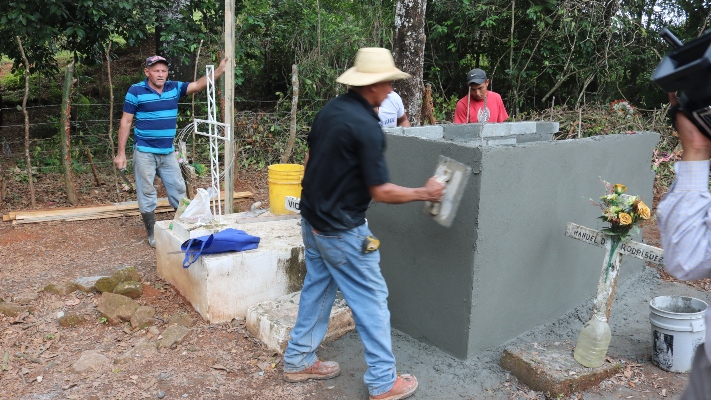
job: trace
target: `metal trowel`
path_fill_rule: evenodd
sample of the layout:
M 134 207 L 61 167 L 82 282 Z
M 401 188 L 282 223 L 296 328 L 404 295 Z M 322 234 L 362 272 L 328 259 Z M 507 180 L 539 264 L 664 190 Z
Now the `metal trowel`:
M 424 213 L 429 215 L 438 223 L 443 226 L 447 227 L 451 226 L 462 198 L 467 183 L 471 173 L 471 167 L 447 157 L 440 155 L 434 174 L 437 180 L 446 185 L 441 202 L 425 202 L 423 209 Z

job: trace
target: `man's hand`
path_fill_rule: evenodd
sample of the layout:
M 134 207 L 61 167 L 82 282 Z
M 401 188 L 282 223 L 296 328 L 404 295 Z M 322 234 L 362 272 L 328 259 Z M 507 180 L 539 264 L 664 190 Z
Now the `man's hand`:
M 224 73 L 225 68 L 228 61 L 229 60 L 229 56 L 225 56 L 227 57 L 223 58 L 218 66 L 215 70 L 215 79 L 219 79 Z
M 705 161 L 711 159 L 711 140 L 701 133 L 697 127 L 680 111 L 676 115 L 675 125 L 677 129 L 683 150 L 682 157 L 682 161 Z M 670 93 L 670 101 L 674 106 L 677 102 L 676 96 Z
M 113 161 L 116 167 L 120 170 L 121 170 L 125 169 L 127 164 L 126 157 L 125 153 L 119 153 L 114 159 Z
M 437 202 L 441 201 L 446 185 L 440 182 L 437 177 L 433 177 L 429 178 L 424 187 L 428 197 L 427 201 Z

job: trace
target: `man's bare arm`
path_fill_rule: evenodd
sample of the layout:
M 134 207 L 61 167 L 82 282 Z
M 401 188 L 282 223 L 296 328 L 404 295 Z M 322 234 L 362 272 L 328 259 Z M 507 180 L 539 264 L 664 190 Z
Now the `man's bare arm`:
M 391 183 L 387 183 L 376 186 L 370 186 L 369 189 L 373 200 L 377 202 L 392 204 L 400 204 L 415 201 L 440 201 L 445 187 L 445 185 L 437 181 L 435 177 L 431 177 L 424 186 L 419 188 L 409 188 L 396 185 Z
M 118 134 L 118 143 L 117 154 L 114 159 L 114 163 L 118 169 L 126 169 L 126 146 L 130 132 L 130 129 L 133 121 L 134 115 L 126 112 L 123 112 L 119 127 Z
M 204 90 L 207 86 L 207 78 L 208 77 L 204 76 L 197 80 L 198 81 L 191 82 L 188 86 L 186 94 L 190 95 L 191 94 Z M 225 57 L 220 63 L 218 67 L 214 71 L 214 79 L 217 80 L 224 74 L 224 70 L 229 57 Z

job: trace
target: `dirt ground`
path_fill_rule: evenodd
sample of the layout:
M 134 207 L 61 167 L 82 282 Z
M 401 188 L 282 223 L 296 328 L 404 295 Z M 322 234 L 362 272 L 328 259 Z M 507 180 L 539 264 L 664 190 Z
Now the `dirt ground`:
M 145 233 L 140 216 L 88 221 L 14 225 L 0 222 L 0 297 L 8 301 L 22 292 L 39 292 L 37 299 L 31 302 L 31 313 L 14 318 L 0 315 L 0 398 L 42 399 L 63 398 L 218 398 L 241 399 L 351 399 L 368 397 L 361 378 L 365 367 L 357 334 L 351 333 L 331 344 L 324 345 L 320 356 L 340 360 L 344 374 L 335 380 L 314 383 L 288 384 L 281 380 L 281 358 L 261 346 L 245 329 L 243 320 L 234 320 L 228 324 L 209 324 L 168 284 L 157 276 L 155 252 L 145 241 Z M 685 285 L 649 267 L 619 290 L 615 307 L 635 309 L 611 319 L 615 335 L 609 353 L 612 358 L 622 360 L 625 366 L 623 372 L 592 390 L 576 394 L 571 398 L 600 399 L 633 398 L 677 398 L 685 386 L 687 375 L 664 372 L 652 365 L 648 353 L 647 297 L 663 284 L 667 292 L 693 293 L 705 299 L 711 286 L 708 280 Z M 134 266 L 142 277 L 144 292 L 138 303 L 156 307 L 157 327 L 162 331 L 169 317 L 176 314 L 189 314 L 195 322 L 183 343 L 125 363 L 111 364 L 90 373 L 75 373 L 71 368 L 83 351 L 96 349 L 114 361 L 141 340 L 155 338 L 148 330 L 132 332 L 123 325 L 112 326 L 103 323 L 95 307 L 99 295 L 79 291 L 63 296 L 40 291 L 44 286 L 81 277 L 108 274 L 125 265 Z M 420 378 L 421 388 L 413 398 L 428 399 L 466 398 L 543 399 L 546 394 L 533 392 L 499 367 L 497 362 L 501 349 L 494 349 L 473 360 L 461 361 L 394 331 L 394 346 L 401 370 L 415 373 Z M 590 305 L 584 305 L 555 322 L 516 340 L 543 341 L 553 336 L 574 340 Z M 242 175 L 236 190 L 253 190 L 256 197 L 240 205 L 244 210 L 254 201 L 267 201 L 265 174 Z M 64 329 L 56 322 L 59 311 L 75 311 L 88 316 L 88 323 Z M 644 230 L 646 242 L 660 246 L 657 227 L 653 224 Z M 170 219 L 173 213 L 159 214 L 159 219 Z

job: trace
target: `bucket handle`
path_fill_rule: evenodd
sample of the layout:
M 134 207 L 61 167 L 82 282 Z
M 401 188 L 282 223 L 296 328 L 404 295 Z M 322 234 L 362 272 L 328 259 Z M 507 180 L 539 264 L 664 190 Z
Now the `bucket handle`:
M 674 326 L 662 323 L 654 320 L 650 323 L 655 326 L 664 329 L 672 331 L 683 332 L 699 332 L 705 330 L 705 325 L 703 319 L 698 319 L 694 320 L 688 320 L 690 321 L 688 326 L 680 325 L 674 325 Z M 651 313 L 650 317 L 657 314 Z

